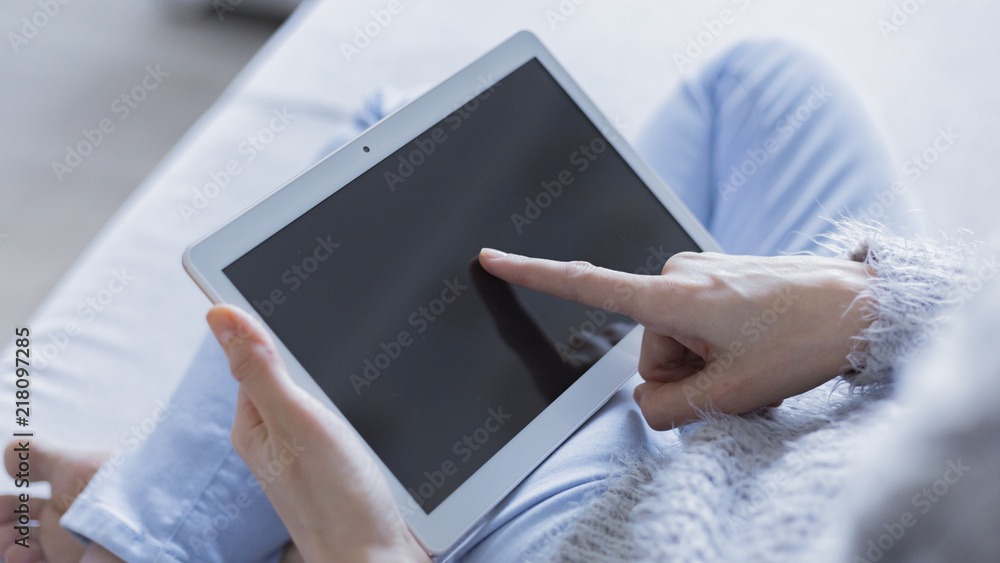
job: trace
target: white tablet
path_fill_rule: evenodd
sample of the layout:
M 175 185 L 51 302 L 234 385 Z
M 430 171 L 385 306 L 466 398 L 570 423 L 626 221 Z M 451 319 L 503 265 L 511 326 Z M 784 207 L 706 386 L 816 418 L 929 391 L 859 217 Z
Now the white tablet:
M 350 423 L 378 461 L 413 532 L 431 554 L 445 552 L 594 412 L 636 371 L 640 334 L 630 319 L 507 285 L 483 271 L 475 258 L 482 247 L 559 260 L 586 260 L 608 268 L 655 275 L 675 252 L 719 249 L 708 233 L 614 130 L 612 126 L 532 34 L 521 32 L 425 95 L 390 116 L 185 251 L 184 267 L 214 303 L 228 302 L 256 312 L 273 335 L 295 381 Z

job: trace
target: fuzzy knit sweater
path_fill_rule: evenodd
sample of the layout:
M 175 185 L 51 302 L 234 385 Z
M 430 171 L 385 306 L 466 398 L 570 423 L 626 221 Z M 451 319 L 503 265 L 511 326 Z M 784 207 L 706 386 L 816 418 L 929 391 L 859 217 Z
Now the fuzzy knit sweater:
M 959 237 L 903 240 L 879 226 L 844 221 L 824 246 L 846 258 L 869 263 L 876 279 L 867 291 L 871 324 L 858 338 L 847 376 L 786 401 L 780 408 L 745 416 L 716 415 L 682 432 L 682 444 L 670 452 L 622 452 L 620 468 L 602 493 L 582 507 L 582 517 L 560 534 L 547 553 L 554 561 L 854 561 L 999 561 L 1000 553 L 1000 487 L 991 477 L 1000 473 L 1000 284 L 988 283 L 997 271 L 996 258 L 986 259 L 982 248 Z

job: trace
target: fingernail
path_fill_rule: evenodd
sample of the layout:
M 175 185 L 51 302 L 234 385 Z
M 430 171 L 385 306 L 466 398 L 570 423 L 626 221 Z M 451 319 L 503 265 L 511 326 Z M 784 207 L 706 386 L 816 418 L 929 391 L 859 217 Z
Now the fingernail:
M 208 317 L 210 327 L 221 346 L 225 349 L 235 336 L 236 332 L 236 323 L 230 311 L 226 310 L 220 310 L 214 314 L 210 314 Z
M 508 255 L 504 252 L 490 248 L 482 248 L 480 252 L 480 256 L 489 259 L 499 259 Z
M 644 394 L 644 390 L 642 384 L 634 388 L 633 397 L 636 403 L 641 405 L 642 398 Z

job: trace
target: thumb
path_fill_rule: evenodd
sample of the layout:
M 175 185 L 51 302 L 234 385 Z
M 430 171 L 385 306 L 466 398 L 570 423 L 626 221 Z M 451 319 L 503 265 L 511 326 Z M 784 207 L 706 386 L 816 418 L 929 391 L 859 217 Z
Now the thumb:
M 727 374 L 725 369 L 713 369 L 714 362 L 709 362 L 702 370 L 680 380 L 667 382 L 647 381 L 635 387 L 633 396 L 649 426 L 655 430 L 668 430 L 704 418 L 706 414 L 714 412 L 736 415 L 742 415 L 763 407 L 778 408 L 784 399 L 767 386 L 746 386 L 746 373 Z
M 692 399 L 690 389 L 685 389 L 685 380 L 669 382 L 647 381 L 636 386 L 633 392 L 633 397 L 647 423 L 653 430 L 662 431 L 669 430 L 697 420 L 698 409 Z
M 287 373 L 286 369 L 271 338 L 262 328 L 256 319 L 235 307 L 223 304 L 213 307 L 206 316 L 208 323 L 227 356 L 231 372 L 259 413 L 264 422 L 270 426 L 274 420 L 294 405 L 298 389 Z
M 741 414 L 753 409 L 741 410 L 742 394 L 738 392 L 738 374 L 728 372 L 726 368 L 714 361 L 709 361 L 702 369 L 679 380 L 666 381 L 648 380 L 634 388 L 633 396 L 649 426 L 655 430 L 668 430 L 696 421 L 709 412 L 718 412 L 732 414 Z

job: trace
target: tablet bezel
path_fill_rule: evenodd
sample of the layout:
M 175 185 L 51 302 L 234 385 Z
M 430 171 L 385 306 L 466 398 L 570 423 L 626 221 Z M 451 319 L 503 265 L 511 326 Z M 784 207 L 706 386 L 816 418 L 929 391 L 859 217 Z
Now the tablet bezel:
M 531 59 L 536 58 L 579 107 L 687 233 L 705 251 L 720 251 L 719 247 L 694 216 L 618 134 L 610 123 L 531 32 L 522 31 L 416 100 L 386 118 L 188 248 L 183 257 L 184 267 L 213 303 L 231 303 L 255 314 L 254 309 L 224 274 L 223 269 L 288 224 L 393 153 Z M 373 451 L 373 456 L 388 480 L 394 496 L 415 536 L 431 554 L 445 553 L 594 412 L 635 372 L 642 327 L 637 327 L 430 513 L 426 515 Z M 293 380 L 342 417 L 339 410 L 268 327 Z

